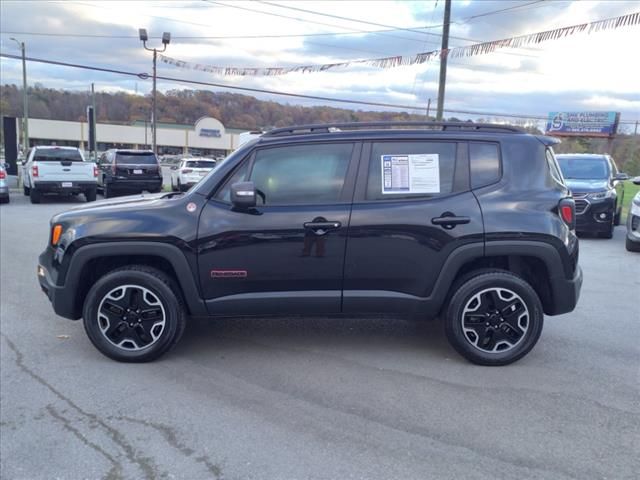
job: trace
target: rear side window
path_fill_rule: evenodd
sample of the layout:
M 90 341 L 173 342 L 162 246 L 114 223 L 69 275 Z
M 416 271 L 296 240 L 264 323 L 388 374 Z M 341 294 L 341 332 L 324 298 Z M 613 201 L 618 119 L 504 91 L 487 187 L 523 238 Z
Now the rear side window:
M 116 164 L 126 164 L 149 165 L 155 165 L 158 163 L 156 157 L 153 153 L 146 152 L 142 153 L 129 152 L 127 153 L 116 153 Z
M 408 141 L 404 142 L 394 142 L 374 143 L 372 146 L 367 183 L 366 200 L 392 200 L 418 198 L 430 198 L 452 193 L 456 164 L 456 143 L 446 142 Z
M 497 144 L 489 143 L 471 142 L 469 145 L 470 169 L 471 175 L 471 184 L 472 188 L 477 188 L 497 182 L 501 176 L 501 170 L 499 150 Z
M 80 162 L 84 161 L 83 157 L 78 150 L 64 149 L 55 149 L 37 149 L 34 154 L 33 161 L 39 162 L 52 161 L 65 161 Z

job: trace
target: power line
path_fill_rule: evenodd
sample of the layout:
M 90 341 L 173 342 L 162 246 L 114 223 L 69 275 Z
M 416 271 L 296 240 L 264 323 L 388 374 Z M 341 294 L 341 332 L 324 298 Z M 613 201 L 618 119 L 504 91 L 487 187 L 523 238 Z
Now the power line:
M 279 96 L 283 96 L 340 103 L 353 104 L 421 111 L 425 110 L 423 106 L 384 103 L 311 95 L 300 94 L 271 90 L 200 81 L 164 76 L 157 76 L 157 79 L 172 82 L 215 87 L 226 89 L 245 91 L 256 93 L 261 93 Z M 49 60 L 31 57 L 25 57 L 26 61 L 73 68 L 137 77 L 145 80 L 152 76 L 145 72 L 134 72 L 109 68 Z M 515 114 L 492 112 L 487 112 L 468 110 L 444 109 L 445 112 L 469 115 L 544 120 L 548 120 L 546 116 L 523 114 Z M 21 60 L 21 56 L 0 52 L 0 57 L 12 59 Z M 634 124 L 636 121 L 620 121 L 621 124 Z
M 378 34 L 389 37 L 412 41 L 418 43 L 422 43 L 422 39 L 412 38 L 402 36 L 394 35 L 367 30 L 359 30 L 349 27 L 332 24 L 296 17 L 241 6 L 233 4 L 226 4 L 211 0 L 202 0 L 212 4 L 229 7 L 260 14 L 295 20 L 300 22 L 309 23 L 346 29 L 354 33 Z M 397 30 L 401 30 L 419 34 L 428 35 L 442 38 L 442 34 L 423 31 L 415 29 L 405 28 L 393 28 L 392 31 Z M 485 43 L 482 41 L 463 37 L 449 36 L 453 39 L 476 43 Z M 532 55 L 527 55 L 514 52 L 495 52 L 508 55 L 532 57 Z M 359 20 L 353 19 L 347 19 L 350 21 L 360 22 Z M 296 8 L 294 7 L 282 7 L 285 8 Z M 363 21 L 361 23 L 369 23 Z
M 427 33 L 417 29 L 399 27 L 362 20 L 331 14 L 309 10 L 297 7 L 290 6 L 262 0 L 257 0 L 259 3 L 271 6 L 322 16 L 348 21 L 371 25 L 380 27 L 391 28 L 395 30 L 402 30 L 410 32 L 423 34 Z M 535 0 L 528 3 L 486 12 L 468 17 L 458 21 L 449 22 L 449 24 L 464 24 L 476 18 L 487 16 L 525 7 L 531 5 L 540 3 L 546 0 Z M 445 23 L 437 24 L 418 27 L 421 29 L 443 28 Z
M 300 22 L 309 23 L 325 26 L 340 28 L 347 30 L 351 30 L 352 33 L 373 33 L 375 32 L 364 30 L 360 30 L 349 27 L 306 19 L 260 10 L 250 8 L 238 5 L 221 3 L 213 0 L 203 0 L 208 3 L 226 7 L 233 8 L 256 13 L 288 19 L 295 20 Z M 395 38 L 417 42 L 421 41 L 414 38 L 388 34 L 382 34 L 387 37 Z M 415 30 L 411 33 L 417 33 Z M 406 30 L 405 28 L 400 30 Z
M 282 5 L 268 1 L 256 0 L 260 3 L 267 5 L 298 11 L 315 15 L 324 16 L 339 19 L 346 21 L 360 23 L 369 25 L 406 31 L 412 33 L 442 37 L 442 34 L 423 31 L 422 29 L 439 28 L 443 28 L 445 24 L 430 25 L 413 28 L 399 27 L 347 17 L 319 12 L 286 5 Z M 461 23 L 467 23 L 468 21 L 478 17 L 485 16 L 527 6 L 545 1 L 546 0 L 536 0 L 529 3 L 498 10 L 487 12 L 466 18 Z M 483 41 L 469 38 L 450 36 L 450 38 L 477 43 L 483 43 Z M 225 5 L 218 2 L 212 2 L 212 0 L 204 0 L 210 3 L 215 3 L 219 5 Z M 252 10 L 261 13 L 269 13 L 258 10 Z M 450 24 L 459 22 L 448 22 Z M 233 6 L 228 4 L 226 6 Z

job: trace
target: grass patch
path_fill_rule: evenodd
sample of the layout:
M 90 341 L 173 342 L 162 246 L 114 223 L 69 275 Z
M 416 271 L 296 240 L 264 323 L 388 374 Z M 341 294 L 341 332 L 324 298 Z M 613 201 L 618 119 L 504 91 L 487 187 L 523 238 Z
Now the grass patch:
M 631 181 L 629 180 L 624 182 L 624 202 L 622 210 L 621 220 L 621 224 L 624 224 L 626 221 L 627 215 L 630 208 L 631 204 L 633 198 L 640 189 L 640 185 L 636 185 Z

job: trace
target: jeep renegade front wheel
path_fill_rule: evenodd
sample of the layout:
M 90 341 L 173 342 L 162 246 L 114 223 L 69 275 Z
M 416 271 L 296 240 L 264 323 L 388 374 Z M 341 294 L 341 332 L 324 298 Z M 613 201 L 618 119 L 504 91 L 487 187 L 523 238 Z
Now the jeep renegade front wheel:
M 445 321 L 446 333 L 450 343 L 459 353 L 473 363 L 492 366 L 506 365 L 516 361 L 524 356 L 533 348 L 540 336 L 543 325 L 543 314 L 541 302 L 533 288 L 521 278 L 504 270 L 486 273 L 481 273 L 468 279 L 460 286 L 451 299 L 448 307 Z
M 175 292 L 179 290 L 172 280 L 161 271 L 145 266 L 127 266 L 106 274 L 93 285 L 86 297 L 83 312 L 84 327 L 91 341 L 100 352 L 115 360 L 129 362 L 144 362 L 153 360 L 165 353 L 175 345 L 182 335 L 186 322 L 184 307 L 180 298 Z

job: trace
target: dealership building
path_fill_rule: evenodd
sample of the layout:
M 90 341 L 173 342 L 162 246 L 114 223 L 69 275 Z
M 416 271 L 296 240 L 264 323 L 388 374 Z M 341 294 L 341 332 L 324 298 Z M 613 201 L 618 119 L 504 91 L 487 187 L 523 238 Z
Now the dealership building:
M 211 117 L 202 117 L 192 125 L 157 123 L 157 154 L 188 154 L 211 157 L 225 156 L 239 146 L 240 134 L 247 130 L 226 128 L 219 120 Z M 28 122 L 30 146 L 43 145 L 75 146 L 88 151 L 89 128 L 87 122 L 62 121 L 30 118 Z M 114 148 L 141 149 L 150 149 L 152 141 L 151 122 L 137 121 L 130 124 L 96 123 L 96 136 L 97 148 L 99 152 Z

